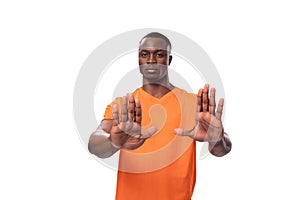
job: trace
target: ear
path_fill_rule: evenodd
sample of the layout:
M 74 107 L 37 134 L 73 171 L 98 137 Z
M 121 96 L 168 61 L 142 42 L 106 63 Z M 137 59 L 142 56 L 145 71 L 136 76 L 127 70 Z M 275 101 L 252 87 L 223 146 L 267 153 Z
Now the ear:
M 172 60 L 172 55 L 169 55 L 169 60 L 168 65 L 170 65 Z

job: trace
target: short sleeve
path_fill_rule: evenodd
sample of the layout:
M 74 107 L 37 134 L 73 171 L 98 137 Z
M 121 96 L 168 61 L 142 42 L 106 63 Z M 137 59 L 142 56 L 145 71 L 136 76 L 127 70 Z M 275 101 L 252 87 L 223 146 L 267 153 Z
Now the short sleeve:
M 113 120 L 113 111 L 112 106 L 113 104 L 117 104 L 118 107 L 121 108 L 121 99 L 123 98 L 117 97 L 111 104 L 107 105 L 106 109 L 104 113 L 103 120 Z M 120 111 L 119 109 L 119 113 L 120 115 Z
M 113 117 L 112 104 L 111 104 L 107 105 L 107 106 L 104 113 L 103 120 L 113 120 Z

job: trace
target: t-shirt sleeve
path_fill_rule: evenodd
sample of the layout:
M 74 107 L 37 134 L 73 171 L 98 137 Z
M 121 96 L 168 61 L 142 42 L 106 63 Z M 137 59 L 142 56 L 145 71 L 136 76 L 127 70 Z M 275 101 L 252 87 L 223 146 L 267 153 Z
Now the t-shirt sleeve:
M 121 108 L 121 98 L 119 97 L 115 99 L 111 104 L 107 105 L 106 109 L 104 113 L 103 120 L 113 120 L 113 107 L 112 109 L 113 104 L 117 104 L 118 108 Z M 119 111 L 119 116 L 120 114 L 120 109 Z
M 113 120 L 113 115 L 112 104 L 111 104 L 107 105 L 107 106 L 104 113 L 103 120 Z

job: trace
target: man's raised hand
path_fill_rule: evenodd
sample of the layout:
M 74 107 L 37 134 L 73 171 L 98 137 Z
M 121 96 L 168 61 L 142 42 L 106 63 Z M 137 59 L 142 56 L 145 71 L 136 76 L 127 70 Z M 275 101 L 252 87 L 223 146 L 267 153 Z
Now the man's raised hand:
M 121 113 L 119 115 L 119 109 L 116 103 L 113 106 L 113 125 L 111 131 L 110 137 L 109 138 L 114 145 L 122 148 L 131 149 L 135 149 L 139 147 L 144 143 L 146 139 L 152 136 L 157 130 L 154 126 L 151 127 L 145 130 L 143 134 L 141 133 L 142 111 L 141 105 L 139 100 L 134 98 L 132 94 L 122 97 L 121 109 Z
M 224 134 L 223 126 L 221 120 L 224 102 L 224 100 L 222 97 L 219 101 L 216 112 L 215 111 L 216 107 L 215 98 L 216 89 L 212 87 L 209 94 L 209 86 L 207 83 L 202 90 L 202 88 L 198 91 L 197 100 L 196 123 L 193 129 L 189 130 L 185 130 L 182 128 L 178 128 L 174 130 L 175 134 L 183 136 L 188 136 L 198 141 L 217 142 L 221 140 Z

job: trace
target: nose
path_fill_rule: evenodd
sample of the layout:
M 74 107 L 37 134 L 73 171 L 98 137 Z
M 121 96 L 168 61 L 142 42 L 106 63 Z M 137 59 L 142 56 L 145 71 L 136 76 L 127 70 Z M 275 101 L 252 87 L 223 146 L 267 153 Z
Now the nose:
M 156 54 L 151 53 L 149 57 L 148 56 L 147 64 L 156 64 L 157 62 L 155 55 Z

